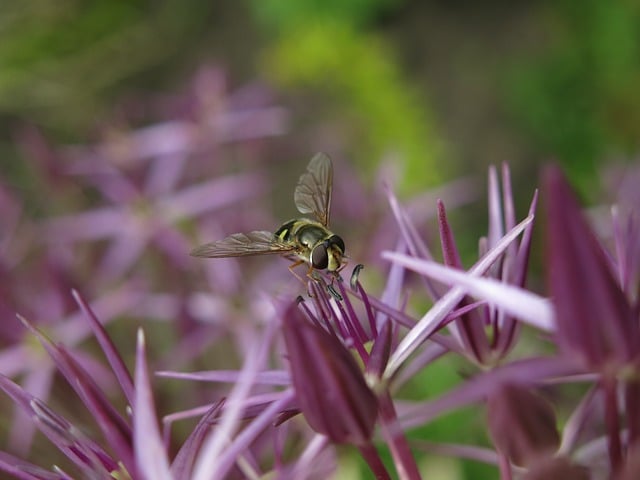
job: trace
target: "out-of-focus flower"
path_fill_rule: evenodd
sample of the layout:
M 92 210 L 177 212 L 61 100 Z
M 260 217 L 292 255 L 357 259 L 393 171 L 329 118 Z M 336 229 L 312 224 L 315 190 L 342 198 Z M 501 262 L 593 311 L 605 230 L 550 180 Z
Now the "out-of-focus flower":
M 100 446 L 84 435 L 81 430 L 49 408 L 46 404 L 29 394 L 20 387 L 5 377 L 0 375 L 0 388 L 11 397 L 14 402 L 21 407 L 36 424 L 42 433 L 73 462 L 85 478 L 112 478 L 113 476 L 128 475 L 121 470 L 121 465 Z M 10 468 L 0 463 L 0 467 L 8 473 L 12 473 Z M 25 476 L 32 467 L 23 466 Z M 61 476 L 51 478 L 66 478 Z M 32 478 L 41 478 L 34 475 Z
M 22 385 L 29 393 L 43 401 L 47 401 L 53 384 L 56 371 L 51 357 L 46 355 L 35 345 L 31 336 L 23 333 L 21 341 L 0 351 L 0 373 L 11 378 L 22 378 Z M 57 310 L 52 308 L 52 317 L 47 320 L 50 335 L 55 338 L 64 338 L 68 348 L 74 347 L 91 336 L 91 329 L 79 312 L 57 317 Z M 141 292 L 130 282 L 120 288 L 108 293 L 95 304 L 106 324 L 113 321 L 117 316 L 130 309 L 139 301 Z M 15 411 L 9 443 L 15 451 L 26 452 L 31 444 L 34 429 L 32 424 L 24 424 L 25 418 L 19 411 Z M 92 379 L 103 387 L 110 385 L 112 380 L 101 365 L 84 357 L 87 362 L 86 367 L 90 370 Z M 8 327 L 15 328 L 21 325 L 13 316 Z
M 637 207 L 640 203 L 640 192 L 637 186 L 640 181 L 640 168 L 636 165 L 631 165 L 621 168 L 613 168 L 608 172 L 611 179 L 608 186 L 613 195 L 613 207 L 600 209 L 605 214 L 596 216 L 595 227 L 596 233 L 610 244 L 609 259 L 618 279 L 620 286 L 627 296 L 635 314 L 640 316 L 640 212 Z
M 81 405 L 94 418 L 106 446 L 81 432 L 77 426 L 57 413 L 38 398 L 30 394 L 4 376 L 0 376 L 0 386 L 47 437 L 73 464 L 82 474 L 83 478 L 129 478 L 136 479 L 221 478 L 246 456 L 246 449 L 251 445 L 273 425 L 279 414 L 289 408 L 293 395 L 291 391 L 283 391 L 268 400 L 265 395 L 262 407 L 254 414 L 251 409 L 251 390 L 262 381 L 259 377 L 274 333 L 266 335 L 248 357 L 245 367 L 236 378 L 235 386 L 226 402 L 217 402 L 207 407 L 206 413 L 187 439 L 174 460 L 170 460 L 165 439 L 158 429 L 152 390 L 145 354 L 144 337 L 139 333 L 135 375 L 130 375 L 120 354 L 91 309 L 79 295 L 75 294 L 106 357 L 130 409 L 131 418 L 122 416 L 93 379 L 87 368 L 92 368 L 86 358 L 62 345 L 56 345 L 26 320 L 25 324 L 40 341 L 59 371 L 76 393 Z M 11 473 L 23 464 L 26 472 L 41 472 L 39 468 L 24 462 L 11 465 L 7 461 L 11 456 L 0 456 L 0 469 Z M 25 473 L 24 478 L 72 478 L 62 475 L 46 474 L 30 477 Z M 257 475 L 255 468 L 245 464 L 239 468 Z
M 504 384 L 496 388 L 489 396 L 487 404 L 488 428 L 494 443 L 503 454 L 513 463 L 520 466 L 530 466 L 542 458 L 552 456 L 559 447 L 560 438 L 557 430 L 555 413 L 550 403 L 522 386 L 515 384 Z
M 558 342 L 562 348 L 580 357 L 589 367 L 601 372 L 615 375 L 622 367 L 638 361 L 640 354 L 640 325 L 610 268 L 602 247 L 587 224 L 575 198 L 559 169 L 551 167 L 546 171 L 544 182 L 548 221 L 547 226 L 547 269 L 550 291 L 556 311 Z
M 640 366 L 640 327 L 637 308 L 633 304 L 633 294 L 629 298 L 624 289 L 629 287 L 628 280 L 635 277 L 638 266 L 625 261 L 633 258 L 635 228 L 633 219 L 636 211 L 630 216 L 628 235 L 617 232 L 619 282 L 614 274 L 604 249 L 587 223 L 571 190 L 560 170 L 550 166 L 545 172 L 544 183 L 546 198 L 548 223 L 547 232 L 547 273 L 549 286 L 555 308 L 558 328 L 556 337 L 559 346 L 569 354 L 575 356 L 591 371 L 597 374 L 604 399 L 604 417 L 607 428 L 608 453 L 612 471 L 617 472 L 624 463 L 624 447 L 620 431 L 618 389 L 622 388 L 628 425 L 627 449 L 640 443 L 640 384 L 637 379 Z
M 185 186 L 177 191 L 162 189 L 153 192 L 153 184 L 161 180 L 151 181 L 161 174 L 154 171 L 166 172 L 164 164 L 158 161 L 152 162 L 147 175 L 147 185 L 140 189 L 120 171 L 103 161 L 94 166 L 84 174 L 91 178 L 97 177 L 100 181 L 95 181 L 105 196 L 116 205 L 109 207 L 101 207 L 80 213 L 47 220 L 43 226 L 43 237 L 49 244 L 70 246 L 79 241 L 110 239 L 110 246 L 102 258 L 97 273 L 109 281 L 120 277 L 128 271 L 149 246 L 154 246 L 163 253 L 177 266 L 184 267 L 187 263 L 183 252 L 190 250 L 190 243 L 178 227 L 179 223 L 246 198 L 263 190 L 261 178 L 254 174 L 233 175 Z M 169 186 L 177 182 L 163 180 Z
M 111 126 L 97 144 L 53 148 L 32 128 L 19 137 L 28 158 L 40 168 L 36 173 L 47 172 L 41 180 L 43 190 L 51 193 L 49 203 L 42 204 L 45 212 L 54 211 L 57 215 L 40 220 L 36 241 L 70 271 L 78 270 L 82 259 L 91 266 L 94 284 L 112 283 L 131 273 L 133 266 L 148 259 L 151 253 L 160 253 L 172 271 L 181 272 L 192 263 L 184 252 L 190 250 L 193 240 L 186 238 L 189 228 L 203 236 L 212 224 L 209 213 L 265 192 L 264 174 L 260 170 L 252 167 L 250 173 L 230 174 L 237 166 L 218 150 L 231 142 L 238 145 L 281 134 L 286 130 L 287 118 L 285 109 L 274 105 L 266 90 L 258 85 L 250 85 L 235 92 L 227 93 L 223 75 L 218 69 L 204 68 L 198 74 L 189 91 L 164 104 L 171 104 L 170 119 L 136 128 L 127 127 L 122 121 L 119 127 Z M 68 210 L 76 209 L 76 213 L 60 215 L 54 207 L 56 198 L 63 198 Z M 254 167 L 254 155 L 248 154 L 247 163 Z M 232 217 L 221 215 L 219 221 L 225 221 Z M 157 101 L 148 109 L 158 109 Z M 59 188 L 62 180 L 66 188 Z M 87 192 L 93 197 L 89 203 Z

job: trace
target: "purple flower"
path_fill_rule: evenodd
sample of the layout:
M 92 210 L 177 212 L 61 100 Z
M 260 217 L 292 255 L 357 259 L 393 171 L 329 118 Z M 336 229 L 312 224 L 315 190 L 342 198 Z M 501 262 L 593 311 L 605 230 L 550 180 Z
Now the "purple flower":
M 473 303 L 468 299 L 461 303 L 459 307 L 467 307 L 467 311 L 454 320 L 450 326 L 454 334 L 459 337 L 469 355 L 482 365 L 490 365 L 503 359 L 517 341 L 520 323 L 510 315 L 501 310 L 494 308 L 489 304 L 480 305 L 473 309 Z M 489 171 L 489 221 L 488 236 L 481 239 L 481 255 L 496 246 L 505 232 L 515 227 L 516 222 L 509 168 L 504 163 L 502 171 L 503 193 L 501 197 L 496 169 L 492 166 Z M 487 276 L 499 280 L 503 283 L 523 287 L 526 280 L 532 235 L 533 222 L 525 231 L 520 241 L 511 243 L 502 256 L 488 271 Z M 462 266 L 453 235 L 447 221 L 443 202 L 438 202 L 439 212 L 438 216 L 444 264 L 460 269 Z M 529 216 L 535 215 L 538 193 L 535 193 L 529 209 Z
M 0 387 L 16 405 L 6 454 L 0 451 L 0 470 L 17 478 L 40 479 L 94 478 L 171 479 L 326 477 L 336 473 L 338 452 L 359 452 L 377 478 L 417 479 L 432 472 L 420 455 L 425 450 L 494 464 L 503 478 L 636 478 L 640 440 L 639 321 L 640 309 L 640 228 L 636 187 L 622 189 L 613 212 L 590 226 L 558 169 L 547 170 L 540 196 L 547 207 L 545 265 L 549 298 L 526 287 L 538 193 L 518 224 L 507 166 L 489 171 L 488 231 L 473 266 L 464 266 L 446 211 L 477 198 L 467 179 L 416 197 L 403 207 L 388 188 L 389 214 L 377 208 L 375 191 L 365 192 L 348 166 L 334 179 L 335 226 L 362 219 L 368 242 L 346 241 L 350 262 L 367 261 L 366 271 L 357 266 L 350 282 L 318 273 L 297 305 L 291 301 L 304 288 L 287 272 L 285 260 L 259 259 L 189 260 L 190 245 L 236 231 L 274 227 L 267 208 L 235 208 L 266 192 L 269 166 L 262 161 L 258 139 L 280 134 L 286 126 L 284 110 L 273 106 L 264 89 L 251 85 L 228 94 L 220 71 L 206 68 L 197 77 L 189 91 L 156 104 L 166 118 L 139 128 L 112 127 L 98 144 L 53 148 L 33 130 L 22 135 L 48 197 L 42 211 L 56 211 L 56 216 L 29 220 L 20 195 L 0 185 L 0 213 L 5 221 L 0 234 L 0 312 L 11 316 L 0 331 Z M 463 407 L 484 408 L 492 446 L 464 444 L 468 432 L 454 432 L 449 444 L 417 438 L 434 419 Z M 421 398 L 407 388 L 448 355 L 464 363 L 464 377 L 455 368 L 447 372 L 457 385 Z M 53 459 L 28 452 L 35 428 L 66 457 Z M 421 232 L 425 220 L 437 219 L 443 262 L 437 262 Z M 11 321 L 16 309 L 26 316 L 27 336 Z M 62 407 L 57 401 L 57 378 L 67 383 Z M 91 306 L 74 289 L 79 285 L 95 299 Z M 241 157 L 251 168 L 232 164 Z M 357 227 L 345 234 L 359 236 Z
M 0 386 L 47 437 L 73 464 L 85 478 L 110 478 L 114 475 L 139 479 L 205 478 L 222 477 L 233 468 L 249 446 L 276 422 L 278 415 L 289 408 L 293 395 L 289 390 L 280 392 L 258 410 L 250 410 L 251 392 L 260 380 L 258 373 L 262 366 L 275 331 L 259 340 L 259 344 L 248 357 L 245 367 L 236 378 L 236 384 L 227 402 L 217 402 L 207 407 L 207 412 L 186 440 L 173 461 L 169 457 L 166 440 L 160 432 L 155 411 L 154 396 L 146 360 L 144 336 L 139 331 L 136 358 L 135 376 L 130 375 L 119 352 L 87 303 L 74 292 L 98 341 L 130 409 L 130 416 L 123 416 L 91 376 L 87 359 L 62 345 L 56 345 L 27 321 L 22 320 L 44 347 L 59 371 L 76 393 L 81 405 L 92 417 L 101 433 L 106 446 L 81 433 L 79 428 L 48 406 L 40 399 L 30 394 L 4 376 L 0 376 Z M 9 457 L 0 455 L 0 468 L 12 473 L 17 467 L 6 462 Z M 25 471 L 40 472 L 39 468 L 24 461 Z M 28 478 L 68 478 L 44 474 Z
M 451 332 L 453 339 L 460 345 L 467 355 L 482 365 L 491 365 L 503 358 L 516 342 L 519 324 L 513 317 L 512 311 L 496 308 L 492 303 L 476 302 L 464 296 L 462 291 L 443 293 L 441 288 L 432 284 L 428 278 L 423 278 L 427 290 L 438 302 L 423 319 L 419 327 L 412 329 L 405 342 L 419 342 L 445 325 Z M 495 168 L 490 170 L 489 181 L 489 235 L 481 241 L 482 260 L 471 269 L 475 276 L 482 275 L 499 280 L 502 285 L 522 287 L 526 278 L 534 214 L 537 198 L 535 194 L 531 204 L 528 218 L 516 226 L 509 171 L 505 164 L 503 168 L 503 195 L 500 194 Z M 416 234 L 416 228 L 393 196 L 389 194 L 390 202 L 404 240 L 413 258 L 397 252 L 382 255 L 405 267 L 432 276 L 439 269 L 426 245 Z M 441 241 L 445 264 L 458 269 L 462 268 L 454 237 L 447 220 L 444 204 L 438 201 L 438 216 Z M 535 307 L 527 301 L 524 305 L 532 307 L 529 318 L 537 317 L 550 328 L 549 312 L 544 315 L 548 318 L 543 320 Z M 440 277 L 455 276 L 459 279 L 463 276 L 448 272 Z M 492 297 L 505 298 L 500 291 Z M 486 292 L 490 287 L 488 282 L 484 282 Z M 518 243 L 517 238 L 523 231 L 522 238 Z M 517 295 L 521 298 L 527 295 Z

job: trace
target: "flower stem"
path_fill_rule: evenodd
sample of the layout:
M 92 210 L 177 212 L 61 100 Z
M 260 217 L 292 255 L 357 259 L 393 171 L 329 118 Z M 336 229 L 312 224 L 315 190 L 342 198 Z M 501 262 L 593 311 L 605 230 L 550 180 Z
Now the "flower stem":
M 628 444 L 630 448 L 640 442 L 640 380 L 632 379 L 625 384 L 625 397 L 627 420 L 627 424 L 629 435 Z
M 613 473 L 618 472 L 622 464 L 622 449 L 620 437 L 620 425 L 618 415 L 619 414 L 617 400 L 616 383 L 615 379 L 609 378 L 604 378 L 602 384 L 604 395 L 605 417 L 605 421 L 608 432 L 607 434 L 608 440 L 608 447 L 611 470 Z
M 500 480 L 512 480 L 512 471 L 510 462 L 508 458 L 504 453 L 498 452 L 498 462 L 500 474 Z
M 360 452 L 374 474 L 376 479 L 381 480 L 390 480 L 390 476 L 375 447 L 370 443 L 358 446 Z
M 393 403 L 388 393 L 385 392 L 379 396 L 379 411 L 381 419 L 380 424 L 392 455 L 399 478 L 405 480 L 420 480 L 421 477 L 417 465 L 404 435 L 397 422 L 397 417 Z

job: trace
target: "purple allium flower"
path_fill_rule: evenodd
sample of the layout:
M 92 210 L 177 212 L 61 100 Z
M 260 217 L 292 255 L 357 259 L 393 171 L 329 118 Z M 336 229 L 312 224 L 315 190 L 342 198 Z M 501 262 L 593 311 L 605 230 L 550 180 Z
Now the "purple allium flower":
M 502 359 L 515 344 L 520 325 L 511 315 L 494 308 L 489 303 L 470 310 L 462 315 L 450 325 L 454 334 L 460 338 L 469 354 L 480 364 L 489 365 Z M 516 222 L 509 168 L 505 163 L 502 169 L 503 196 L 501 196 L 495 167 L 489 167 L 489 225 L 487 237 L 481 239 L 481 254 L 495 246 L 505 232 L 515 227 Z M 502 258 L 489 269 L 488 276 L 523 288 L 527 273 L 533 223 L 525 231 L 519 243 L 513 242 L 506 250 Z M 462 266 L 452 233 L 448 224 L 443 202 L 438 202 L 441 243 L 445 264 L 461 270 Z M 537 192 L 533 198 L 529 211 L 530 216 L 534 216 L 537 200 Z M 470 305 L 468 300 L 461 305 Z
M 95 442 L 87 437 L 70 422 L 55 412 L 43 402 L 7 379 L 2 382 L 1 388 L 31 417 L 35 424 L 49 439 L 57 447 L 70 459 L 86 478 L 107 478 L 113 473 L 123 468 L 130 471 L 133 466 L 129 442 L 130 435 L 127 423 L 114 409 L 104 394 L 74 355 L 64 347 L 55 345 L 24 319 L 25 325 L 36 335 L 52 358 L 56 365 L 67 379 L 87 408 L 93 415 L 111 447 L 118 457 L 114 458 Z
M 533 198 L 527 219 L 516 226 L 509 171 L 506 165 L 502 169 L 503 194 L 500 195 L 496 171 L 492 167 L 489 177 L 489 236 L 481 242 L 482 260 L 471 269 L 473 276 L 448 271 L 436 264 L 425 242 L 421 240 L 409 216 L 389 192 L 389 200 L 403 238 L 412 257 L 399 252 L 383 253 L 383 257 L 393 260 L 400 266 L 428 275 L 422 277 L 427 291 L 437 302 L 416 327 L 412 328 L 391 359 L 389 374 L 423 341 L 444 325 L 450 330 L 453 341 L 459 344 L 458 349 L 482 365 L 490 366 L 504 357 L 516 342 L 519 323 L 512 316 L 517 315 L 546 330 L 553 330 L 552 313 L 545 299 L 538 299 L 521 289 L 509 288 L 510 284 L 522 288 L 526 277 L 534 214 L 537 196 Z M 438 201 L 438 213 L 441 241 L 445 263 L 457 269 L 462 268 L 456 244 L 447 220 L 443 202 Z M 457 283 L 458 287 L 445 293 L 427 277 L 433 277 L 447 283 Z M 479 302 L 473 302 L 460 287 L 463 280 L 473 297 L 479 298 Z M 484 276 L 496 278 L 500 283 L 485 280 Z M 517 237 L 524 231 L 522 238 L 518 243 Z M 501 302 L 496 309 L 495 301 Z M 505 295 L 507 289 L 511 294 Z
M 506 313 L 516 316 L 543 330 L 553 330 L 554 326 L 553 314 L 547 301 L 527 291 L 490 279 L 479 277 L 488 270 L 499 260 L 512 242 L 529 226 L 533 218 L 530 216 L 511 230 L 466 273 L 443 267 L 430 260 L 419 259 L 394 252 L 384 252 L 383 257 L 421 274 L 436 278 L 444 282 L 457 284 L 438 300 L 434 305 L 410 331 L 405 337 L 392 356 L 386 374 L 391 375 L 400 365 L 420 344 L 441 327 L 467 293 L 490 302 L 499 307 Z

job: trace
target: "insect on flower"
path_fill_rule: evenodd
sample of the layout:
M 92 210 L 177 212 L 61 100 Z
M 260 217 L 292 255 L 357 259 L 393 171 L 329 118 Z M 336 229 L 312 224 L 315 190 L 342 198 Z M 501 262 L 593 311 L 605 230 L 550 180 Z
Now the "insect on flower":
M 308 277 L 317 280 L 313 275 L 314 270 L 326 270 L 338 279 L 338 274 L 347 264 L 342 260 L 345 255 L 345 247 L 343 239 L 328 229 L 332 189 L 333 169 L 331 160 L 325 153 L 318 153 L 311 160 L 305 173 L 302 174 L 295 189 L 294 200 L 298 211 L 303 214 L 312 214 L 315 219 L 299 218 L 287 221 L 273 233 L 263 230 L 246 233 L 235 233 L 222 240 L 208 243 L 194 249 L 190 254 L 196 257 L 217 258 L 275 254 L 280 254 L 295 262 L 288 268 L 294 275 L 304 282 L 292 269 L 304 263 L 309 264 Z

